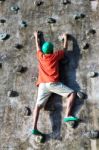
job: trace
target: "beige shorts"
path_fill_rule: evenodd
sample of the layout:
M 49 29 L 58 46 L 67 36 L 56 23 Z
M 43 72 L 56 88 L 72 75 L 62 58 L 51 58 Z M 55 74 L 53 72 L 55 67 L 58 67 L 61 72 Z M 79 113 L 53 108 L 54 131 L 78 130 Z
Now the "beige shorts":
M 37 105 L 42 106 L 44 106 L 46 103 L 48 99 L 52 93 L 55 93 L 64 97 L 67 97 L 69 94 L 75 92 L 73 90 L 60 82 L 50 82 L 48 83 L 41 83 L 39 86 L 38 90 Z

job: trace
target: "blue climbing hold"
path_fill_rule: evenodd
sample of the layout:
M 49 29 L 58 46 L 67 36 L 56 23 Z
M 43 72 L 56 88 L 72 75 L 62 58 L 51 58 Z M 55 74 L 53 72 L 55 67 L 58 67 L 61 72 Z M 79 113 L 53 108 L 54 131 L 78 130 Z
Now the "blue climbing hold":
M 20 8 L 16 5 L 12 6 L 11 7 L 11 11 L 12 11 L 16 13 L 18 13 L 19 9 Z
M 21 21 L 19 24 L 21 28 L 26 28 L 27 26 L 27 22 L 25 21 Z
M 9 35 L 6 33 L 0 33 L 0 41 L 1 41 L 5 40 L 9 38 Z
M 50 18 L 47 19 L 47 23 L 51 24 L 56 23 L 56 19 L 50 17 Z

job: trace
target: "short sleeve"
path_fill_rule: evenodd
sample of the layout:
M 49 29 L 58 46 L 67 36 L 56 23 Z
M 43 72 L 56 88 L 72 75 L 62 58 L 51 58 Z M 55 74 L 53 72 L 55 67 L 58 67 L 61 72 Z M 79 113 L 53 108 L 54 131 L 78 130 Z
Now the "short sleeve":
M 64 58 L 64 54 L 65 54 L 64 50 L 58 50 L 60 51 L 56 51 L 55 54 L 57 59 L 59 60 L 63 58 Z
M 37 57 L 38 59 L 44 56 L 43 55 L 43 54 L 41 50 L 38 50 L 37 53 Z

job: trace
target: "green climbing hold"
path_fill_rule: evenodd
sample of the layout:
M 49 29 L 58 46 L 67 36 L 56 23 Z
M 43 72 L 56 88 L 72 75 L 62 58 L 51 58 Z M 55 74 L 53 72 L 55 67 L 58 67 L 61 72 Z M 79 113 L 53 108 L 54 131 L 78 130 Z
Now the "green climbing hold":
M 46 39 L 47 38 L 51 37 L 49 35 L 45 35 Z

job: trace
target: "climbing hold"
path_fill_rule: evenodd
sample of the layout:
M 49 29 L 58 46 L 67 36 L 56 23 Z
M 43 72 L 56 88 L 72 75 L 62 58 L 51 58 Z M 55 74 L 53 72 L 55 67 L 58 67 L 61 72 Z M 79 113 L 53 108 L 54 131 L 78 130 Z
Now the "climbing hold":
M 46 34 L 45 35 L 44 37 L 49 38 L 50 38 L 50 35 Z
M 80 19 L 80 16 L 78 15 L 74 15 L 74 19 L 76 20 Z
M 42 31 L 38 31 L 38 36 L 41 36 L 43 34 Z
M 90 29 L 87 34 L 94 34 L 92 35 L 96 34 L 96 30 L 94 29 Z
M 59 35 L 58 38 L 59 41 L 64 41 L 63 35 Z M 67 33 L 66 33 L 68 41 L 69 40 L 71 40 L 71 35 Z
M 41 132 L 36 129 L 35 129 L 31 131 L 33 132 L 32 133 L 35 137 L 34 136 L 36 143 L 45 143 L 46 139 L 46 134 L 41 133 Z
M 92 78 L 97 76 L 97 73 L 95 72 L 90 72 L 86 75 L 90 78 Z
M 80 13 L 75 15 L 74 16 L 75 21 L 76 20 L 85 18 L 86 15 L 84 13 Z
M 25 21 L 21 21 L 19 24 L 21 28 L 23 28 L 27 27 L 27 22 Z
M 30 116 L 32 113 L 30 108 L 29 107 L 25 107 L 24 110 L 24 115 L 26 116 Z
M 71 122 L 66 122 L 66 126 L 69 128 L 74 128 L 75 122 L 76 121 L 69 121 Z
M 42 141 L 42 136 L 40 135 L 33 135 L 33 139 L 34 143 L 38 143 L 36 144 L 44 143 L 40 141 Z
M 99 138 L 99 131 L 97 130 L 90 130 L 92 131 L 88 131 L 83 134 L 84 136 L 90 139 L 95 139 Z
M 4 40 L 6 38 L 7 34 L 5 33 L 0 33 L 0 40 Z
M 9 57 L 9 55 L 1 53 L 0 56 L 0 61 L 3 61 L 8 59 Z
M 0 33 L 0 41 L 6 40 L 11 36 L 6 33 Z
M 78 90 L 77 95 L 80 99 L 85 99 L 86 98 L 86 94 L 81 91 L 79 91 Z
M 90 45 L 88 44 L 90 43 L 85 43 L 83 47 L 83 49 L 88 49 Z
M 43 32 L 42 31 L 38 31 L 38 36 L 40 39 L 42 35 L 43 38 Z M 35 38 L 34 34 L 31 38 Z M 45 36 L 46 36 L 46 35 L 45 34 Z
M 34 3 L 34 5 L 39 7 L 40 6 L 44 3 L 42 0 L 36 0 Z
M 0 68 L 2 68 L 2 63 L 0 63 Z
M 17 91 L 10 90 L 12 91 L 8 91 L 8 97 L 18 97 L 19 95 Z
M 62 0 L 62 2 L 64 5 L 71 4 L 71 1 L 69 0 Z
M 21 65 L 17 66 L 15 70 L 16 70 L 17 73 L 25 73 L 27 71 L 27 67 L 22 67 L 24 66 Z
M 63 41 L 64 40 L 62 35 L 59 35 L 58 38 L 59 41 Z
M 0 0 L 0 3 L 6 1 L 4 0 Z
M 0 23 L 4 24 L 6 21 L 5 19 L 0 19 Z
M 23 45 L 17 43 L 16 45 L 15 43 L 15 48 L 20 49 L 24 48 L 23 47 Z
M 0 56 L 0 60 L 1 62 L 7 59 L 8 58 L 7 54 L 5 54 L 1 53 Z
M 83 13 L 81 13 L 80 16 L 81 19 L 85 18 L 87 16 Z
M 50 17 L 50 18 L 47 19 L 47 23 L 51 24 L 56 23 L 56 20 L 55 19 Z
M 16 5 L 11 7 L 11 11 L 16 12 L 14 13 L 18 13 L 19 9 L 20 8 Z

